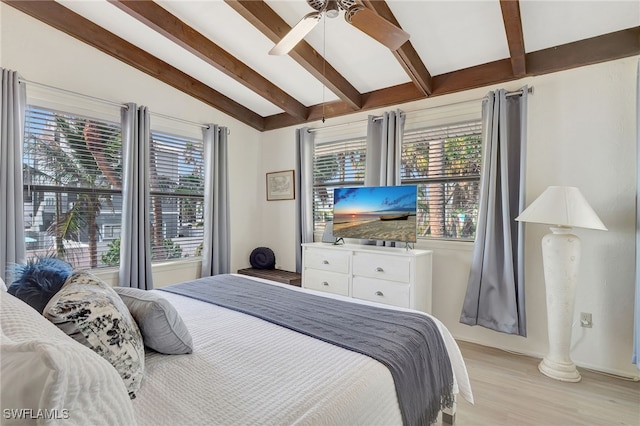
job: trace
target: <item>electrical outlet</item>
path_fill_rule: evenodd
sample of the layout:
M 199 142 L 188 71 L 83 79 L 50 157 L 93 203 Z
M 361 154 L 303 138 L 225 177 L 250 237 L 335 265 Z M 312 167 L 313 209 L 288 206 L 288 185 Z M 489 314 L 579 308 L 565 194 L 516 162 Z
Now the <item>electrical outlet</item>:
M 581 314 L 580 312 L 580 323 L 581 327 L 588 328 L 592 328 L 592 314 L 590 313 L 586 313 L 582 312 Z

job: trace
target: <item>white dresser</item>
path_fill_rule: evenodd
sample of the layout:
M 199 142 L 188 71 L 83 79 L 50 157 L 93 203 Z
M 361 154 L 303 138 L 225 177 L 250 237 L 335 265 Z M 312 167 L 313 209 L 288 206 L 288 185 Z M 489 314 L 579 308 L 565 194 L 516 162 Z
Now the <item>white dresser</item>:
M 303 258 L 302 287 L 402 307 L 414 309 L 430 313 L 432 306 L 432 251 L 411 249 L 360 245 L 336 245 L 325 243 L 303 243 Z

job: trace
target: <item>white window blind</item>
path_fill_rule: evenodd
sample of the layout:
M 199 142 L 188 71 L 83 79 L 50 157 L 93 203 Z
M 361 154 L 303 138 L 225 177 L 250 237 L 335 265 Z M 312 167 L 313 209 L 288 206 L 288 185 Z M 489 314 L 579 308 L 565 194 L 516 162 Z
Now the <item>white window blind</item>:
M 332 221 L 333 203 L 333 190 L 337 187 L 363 186 L 364 180 L 366 153 L 366 138 L 362 136 L 338 141 L 316 143 L 314 150 L 313 188 L 314 202 L 313 206 L 314 212 L 314 232 L 323 232 L 327 221 Z
M 53 254 L 65 259 L 78 268 L 94 268 L 102 266 L 111 266 L 110 259 L 119 258 L 119 244 L 113 249 L 110 244 L 119 237 L 121 222 L 121 200 L 122 168 L 121 131 L 120 124 L 29 105 L 26 112 L 24 144 L 24 212 L 27 258 Z
M 204 162 L 202 141 L 152 131 L 150 155 L 150 174 L 152 241 L 152 260 L 156 262 L 201 255 L 204 232 Z
M 405 131 L 402 149 L 401 179 L 403 184 L 418 184 L 418 212 L 417 217 L 419 237 L 427 237 L 466 240 L 474 240 L 477 220 L 482 145 L 480 119 L 469 122 L 437 126 L 432 128 Z

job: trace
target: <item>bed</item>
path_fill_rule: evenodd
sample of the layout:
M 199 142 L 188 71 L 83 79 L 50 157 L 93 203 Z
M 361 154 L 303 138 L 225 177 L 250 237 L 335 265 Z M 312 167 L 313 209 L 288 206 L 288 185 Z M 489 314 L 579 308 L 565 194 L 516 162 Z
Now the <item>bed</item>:
M 59 408 L 53 414 L 63 417 L 82 412 L 84 419 L 76 424 L 87 424 L 93 420 L 106 424 L 136 423 L 140 425 L 255 424 L 281 425 L 292 424 L 379 424 L 390 425 L 404 423 L 393 375 L 388 367 L 370 357 L 244 313 L 173 292 L 169 288 L 150 291 L 166 299 L 176 309 L 193 339 L 193 352 L 189 354 L 167 355 L 147 350 L 144 357 L 144 375 L 141 386 L 134 400 L 122 399 L 122 386 L 107 391 L 110 398 L 97 408 L 85 389 L 75 389 L 65 402 L 57 402 Z M 454 378 L 453 392 L 473 404 L 473 397 L 463 359 L 453 337 L 438 320 L 433 318 L 447 351 Z M 255 278 L 230 274 L 228 278 L 245 280 L 249 283 L 273 286 L 285 291 L 338 300 L 352 304 L 376 306 L 377 304 L 320 293 Z M 22 308 L 4 293 L 2 300 L 3 356 L 7 342 L 16 341 L 16 324 L 6 312 Z M 43 326 L 31 325 L 26 334 L 29 339 Z M 196 282 L 202 286 L 212 285 L 206 277 Z M 53 419 L 69 425 L 68 419 Z M 377 306 L 381 308 L 402 311 L 407 310 Z M 8 403 L 3 397 L 3 411 Z M 6 337 L 8 327 L 13 336 Z M 119 413 L 112 408 L 117 404 Z M 84 407 L 93 404 L 90 410 Z

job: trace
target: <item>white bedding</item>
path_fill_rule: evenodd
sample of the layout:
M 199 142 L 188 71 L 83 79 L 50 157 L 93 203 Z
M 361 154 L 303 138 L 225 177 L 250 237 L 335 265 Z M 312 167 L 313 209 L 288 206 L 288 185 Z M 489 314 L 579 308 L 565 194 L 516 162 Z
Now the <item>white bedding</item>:
M 228 425 L 263 424 L 273 425 L 294 424 L 385 424 L 402 424 L 392 376 L 387 368 L 373 359 L 247 315 L 179 295 L 155 290 L 177 308 L 193 337 L 194 353 L 187 355 L 167 355 L 147 353 L 145 376 L 137 398 L 133 402 L 139 425 L 213 424 Z M 465 365 L 455 341 L 441 323 L 437 321 L 448 349 L 459 393 L 469 402 L 473 400 Z M 285 286 L 294 291 L 311 291 Z

